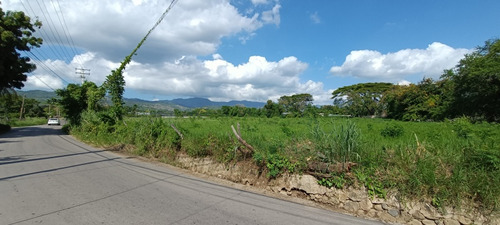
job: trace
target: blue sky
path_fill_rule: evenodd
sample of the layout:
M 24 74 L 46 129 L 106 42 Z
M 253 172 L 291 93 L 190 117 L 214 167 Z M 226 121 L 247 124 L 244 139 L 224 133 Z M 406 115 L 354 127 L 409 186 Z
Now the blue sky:
M 148 100 L 184 97 L 203 97 L 218 101 L 239 100 L 265 101 L 269 99 L 275 100 L 281 96 L 307 92 L 314 96 L 316 104 L 331 104 L 330 96 L 333 90 L 343 86 L 366 82 L 416 83 L 426 77 L 438 79 L 443 70 L 453 67 L 463 55 L 492 38 L 499 38 L 500 24 L 500 1 L 488 0 L 436 0 L 432 1 L 386 0 L 366 0 L 360 1 L 320 0 L 308 1 L 286 0 L 179 0 L 138 53 L 125 73 L 126 87 L 126 97 L 135 97 Z M 45 33 L 38 32 L 45 40 L 44 47 L 33 53 L 42 60 L 37 62 L 39 69 L 30 75 L 25 89 L 51 89 L 63 88 L 69 82 L 79 82 L 74 68 L 83 67 L 91 70 L 91 75 L 86 79 L 101 84 L 105 78 L 136 45 L 167 7 L 170 1 L 152 0 L 129 0 L 99 1 L 43 0 L 41 7 L 27 0 L 9 0 L 1 2 L 3 10 L 21 10 L 33 17 L 37 16 L 44 24 Z M 62 40 L 71 37 L 75 45 L 50 40 L 50 25 L 62 36 Z M 53 54 L 58 48 L 63 53 L 65 48 L 71 57 L 61 57 Z

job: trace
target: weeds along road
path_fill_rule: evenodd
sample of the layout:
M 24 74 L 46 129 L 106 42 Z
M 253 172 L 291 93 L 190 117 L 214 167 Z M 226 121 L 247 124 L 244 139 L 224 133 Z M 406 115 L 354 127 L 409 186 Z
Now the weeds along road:
M 192 176 L 177 169 L 153 164 L 99 150 L 85 145 L 62 133 L 59 126 L 51 127 L 45 125 L 21 128 L 14 128 L 8 133 L 0 135 L 0 224 L 180 224 L 365 224 L 380 224 L 378 223 L 273 198 L 224 186 Z

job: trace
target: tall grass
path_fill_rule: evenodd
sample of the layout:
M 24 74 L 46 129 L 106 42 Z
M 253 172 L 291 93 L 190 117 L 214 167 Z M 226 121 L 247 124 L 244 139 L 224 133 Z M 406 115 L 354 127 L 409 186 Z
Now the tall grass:
M 427 199 L 437 206 L 474 202 L 488 209 L 496 209 L 500 202 L 500 127 L 496 124 L 471 124 L 466 118 L 438 123 L 422 122 L 405 122 L 377 119 L 354 118 L 350 119 L 334 118 L 319 118 L 315 119 L 297 118 L 173 118 L 166 119 L 144 117 L 138 118 L 127 118 L 123 123 L 111 125 L 102 122 L 97 114 L 84 114 L 82 126 L 73 128 L 72 133 L 84 140 L 100 145 L 124 145 L 130 147 L 134 153 L 153 157 L 174 159 L 176 154 L 183 152 L 194 157 L 211 157 L 222 163 L 227 163 L 240 160 L 253 160 L 271 178 L 285 172 L 296 173 L 306 172 L 308 164 L 316 162 L 339 163 L 353 162 L 358 163 L 351 174 L 336 174 L 334 182 L 338 184 L 350 183 L 346 179 L 353 179 L 366 186 L 376 195 L 384 196 L 385 190 L 396 189 L 407 198 Z M 245 154 L 246 147 L 240 144 L 232 132 L 231 127 L 239 124 L 241 137 L 255 149 L 251 156 Z M 182 134 L 182 138 L 172 129 L 173 124 Z
M 36 125 L 42 125 L 47 123 L 47 118 L 41 117 L 35 117 L 31 118 L 25 118 L 21 120 L 15 119 L 10 120 L 8 123 L 10 126 L 15 127 L 33 126 Z

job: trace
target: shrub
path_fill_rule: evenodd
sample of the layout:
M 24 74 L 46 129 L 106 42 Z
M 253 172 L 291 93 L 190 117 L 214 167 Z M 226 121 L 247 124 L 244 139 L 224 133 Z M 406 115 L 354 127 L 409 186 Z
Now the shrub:
M 401 125 L 397 124 L 391 124 L 393 123 L 386 125 L 384 129 L 382 129 L 381 134 L 384 137 L 391 137 L 393 138 L 402 136 L 404 133 L 404 129 Z

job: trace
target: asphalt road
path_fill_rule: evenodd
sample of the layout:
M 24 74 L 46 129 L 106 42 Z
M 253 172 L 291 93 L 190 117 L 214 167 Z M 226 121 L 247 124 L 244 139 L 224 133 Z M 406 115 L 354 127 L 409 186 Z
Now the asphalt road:
M 368 225 L 380 223 L 340 214 L 225 186 L 195 177 L 178 169 L 152 164 L 90 147 L 61 132 L 60 126 L 53 127 L 43 126 L 16 128 L 6 134 L 0 135 L 0 224 L 165 224 L 350 224 Z

